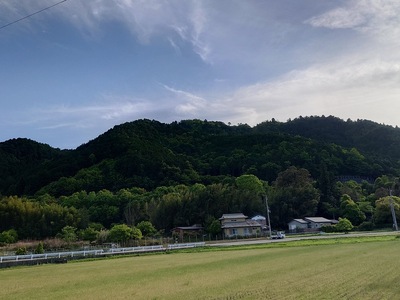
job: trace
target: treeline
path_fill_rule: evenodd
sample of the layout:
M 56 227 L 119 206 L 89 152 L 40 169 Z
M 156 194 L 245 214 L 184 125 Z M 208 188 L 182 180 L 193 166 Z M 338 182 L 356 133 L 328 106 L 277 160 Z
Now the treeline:
M 378 227 L 391 227 L 392 221 L 388 187 L 393 188 L 393 198 L 395 210 L 398 216 L 400 212 L 400 189 L 396 178 L 380 177 L 372 184 L 365 181 L 359 184 L 354 181 L 343 182 L 328 181 L 326 186 L 319 185 L 305 168 L 290 167 L 284 171 L 279 173 L 275 181 L 270 184 L 250 174 L 228 179 L 223 183 L 164 186 L 148 191 L 141 188 L 122 189 L 116 192 L 105 190 L 94 192 L 83 191 L 56 198 L 47 194 L 36 198 L 2 197 L 0 204 L 0 232 L 14 230 L 20 239 L 29 238 L 39 239 L 64 234 L 67 228 L 73 228 L 86 234 L 90 234 L 101 229 L 111 229 L 120 224 L 126 224 L 132 229 L 145 221 L 154 226 L 159 234 L 169 236 L 174 227 L 201 224 L 206 232 L 217 233 L 220 228 L 214 226 L 223 213 L 241 212 L 250 217 L 259 214 L 266 215 L 265 197 L 268 197 L 271 214 L 272 228 L 277 229 L 286 229 L 288 222 L 294 218 L 302 218 L 308 216 L 322 216 L 333 219 L 346 218 L 360 229 L 372 229 Z
M 201 224 L 207 228 L 224 213 L 241 212 L 250 217 L 255 214 L 265 214 L 264 196 L 268 196 L 272 213 L 271 217 L 274 228 L 286 228 L 287 222 L 294 218 L 316 215 L 331 218 L 346 217 L 357 227 L 391 226 L 391 216 L 387 206 L 388 188 L 392 188 L 395 196 L 399 195 L 395 182 L 400 173 L 400 129 L 363 120 L 345 121 L 330 116 L 300 118 L 286 122 L 268 121 L 253 127 L 243 124 L 232 126 L 221 122 L 190 120 L 165 124 L 156 121 L 140 120 L 116 126 L 97 138 L 73 150 L 54 149 L 47 145 L 24 139 L 15 139 L 0 143 L 0 232 L 15 230 L 20 238 L 39 238 L 56 235 L 67 226 L 81 230 L 97 224 L 102 228 L 110 228 L 115 224 L 134 226 L 146 220 L 167 234 L 176 226 Z M 343 175 L 356 179 L 365 178 L 363 182 L 337 182 Z

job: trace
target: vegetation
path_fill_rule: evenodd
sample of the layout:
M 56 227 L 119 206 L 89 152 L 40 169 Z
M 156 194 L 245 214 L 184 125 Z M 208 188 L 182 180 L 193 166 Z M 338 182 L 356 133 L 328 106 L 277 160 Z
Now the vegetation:
M 9 299 L 27 298 L 32 299 L 52 298 L 63 299 L 88 298 L 105 299 L 113 298 L 158 299 L 341 299 L 345 298 L 358 299 L 395 299 L 400 292 L 399 281 L 398 239 L 393 238 L 389 241 L 362 243 L 357 242 L 310 246 L 283 247 L 275 248 L 262 248 L 261 246 L 243 251 L 221 251 L 130 257 L 90 261 L 81 261 L 60 265 L 44 265 L 35 267 L 33 277 L 31 268 L 17 268 L 0 271 L 2 282 L 0 298 Z
M 62 150 L 24 139 L 15 139 L 0 143 L 0 173 L 5 175 L 0 178 L 0 243 L 9 244 L 15 235 L 9 235 L 13 229 L 19 239 L 40 239 L 57 236 L 69 242 L 79 239 L 90 241 L 106 241 L 113 226 L 124 224 L 129 228 L 147 237 L 162 234 L 169 234 L 174 227 L 201 224 L 211 236 L 220 234 L 217 220 L 224 213 L 242 212 L 249 217 L 266 212 L 264 197 L 268 196 L 273 228 L 285 229 L 290 219 L 316 215 L 334 219 L 347 218 L 357 229 L 369 229 L 392 226 L 390 209 L 389 188 L 392 189 L 394 208 L 398 217 L 400 209 L 400 187 L 398 178 L 400 174 L 400 129 L 363 120 L 345 121 L 331 117 L 300 118 L 283 123 L 274 120 L 262 123 L 252 128 L 246 125 L 229 126 L 220 122 L 190 120 L 165 124 L 156 121 L 140 120 L 117 126 L 93 140 L 73 150 Z

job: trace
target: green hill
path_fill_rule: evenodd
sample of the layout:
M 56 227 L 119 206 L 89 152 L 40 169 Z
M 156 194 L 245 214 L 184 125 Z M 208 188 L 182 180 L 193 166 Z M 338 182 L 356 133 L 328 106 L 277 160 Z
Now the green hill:
M 208 184 L 220 182 L 245 174 L 253 174 L 263 180 L 271 182 L 276 179 L 278 173 L 292 166 L 307 168 L 313 177 L 319 179 L 322 163 L 326 168 L 331 176 L 349 175 L 375 178 L 384 174 L 398 176 L 400 168 L 400 129 L 364 120 L 346 121 L 331 117 L 303 117 L 285 122 L 267 121 L 253 127 L 246 125 L 229 126 L 221 122 L 189 120 L 167 124 L 149 120 L 139 120 L 116 126 L 93 140 L 73 150 L 61 150 L 26 139 L 15 139 L 0 143 L 0 194 L 5 195 L 30 195 L 47 193 L 55 196 L 68 195 L 82 190 L 95 191 L 106 189 L 113 191 L 129 187 L 141 187 L 149 190 L 159 186 L 200 183 Z

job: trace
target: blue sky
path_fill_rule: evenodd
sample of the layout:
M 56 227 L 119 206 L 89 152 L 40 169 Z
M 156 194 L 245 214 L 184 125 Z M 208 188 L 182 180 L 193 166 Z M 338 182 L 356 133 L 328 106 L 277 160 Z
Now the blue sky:
M 400 1 L 395 0 L 190 0 L 68 0 L 57 6 L 0 30 L 0 141 L 20 137 L 25 137 L 60 148 L 75 148 L 118 124 L 143 118 L 154 119 L 164 122 L 193 118 L 254 125 L 273 118 L 282 121 L 300 116 L 319 115 L 333 115 L 345 119 L 367 119 L 390 125 L 400 125 Z M 0 5 L 0 26 L 59 2 L 59 0 L 1 0 Z

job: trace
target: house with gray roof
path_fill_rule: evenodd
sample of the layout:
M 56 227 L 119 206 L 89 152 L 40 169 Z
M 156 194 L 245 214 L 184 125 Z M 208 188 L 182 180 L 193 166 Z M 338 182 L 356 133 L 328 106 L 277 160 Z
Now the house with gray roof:
M 289 231 L 292 232 L 306 232 L 319 231 L 323 226 L 327 226 L 334 225 L 338 222 L 337 220 L 333 220 L 327 219 L 323 217 L 305 217 L 302 219 L 294 219 L 288 223 Z
M 254 220 L 248 219 L 248 217 L 241 213 L 235 213 L 231 214 L 223 214 L 221 218 L 219 218 L 224 235 L 224 237 L 229 238 L 241 236 L 245 237 L 246 236 L 260 235 L 262 231 L 262 225 L 258 222 Z

